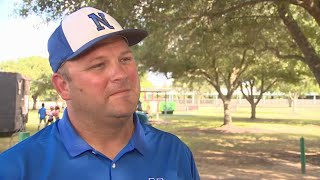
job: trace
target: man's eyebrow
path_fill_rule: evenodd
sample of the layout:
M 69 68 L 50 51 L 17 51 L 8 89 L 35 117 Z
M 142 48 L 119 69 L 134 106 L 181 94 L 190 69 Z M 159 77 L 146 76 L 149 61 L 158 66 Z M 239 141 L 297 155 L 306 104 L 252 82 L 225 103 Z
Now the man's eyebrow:
M 132 52 L 129 48 L 129 50 L 124 51 L 119 54 L 121 55 L 132 54 Z
M 93 61 L 103 60 L 107 58 L 103 56 L 96 56 L 98 57 L 90 58 L 89 57 L 89 62 L 95 62 Z
M 90 58 L 88 62 L 90 63 L 96 61 L 102 60 L 106 59 L 106 57 L 102 55 L 101 56 L 93 57 L 95 58 Z M 129 50 L 126 50 L 120 53 L 120 56 L 123 56 L 128 54 L 132 54 L 132 52 L 129 48 Z

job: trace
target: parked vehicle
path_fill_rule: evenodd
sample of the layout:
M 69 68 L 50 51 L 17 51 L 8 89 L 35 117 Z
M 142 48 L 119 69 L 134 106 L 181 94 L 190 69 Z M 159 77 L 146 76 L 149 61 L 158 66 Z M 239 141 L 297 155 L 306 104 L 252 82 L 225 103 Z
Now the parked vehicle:
M 5 135 L 11 135 L 16 132 L 25 131 L 25 127 L 28 120 L 28 98 L 30 87 L 30 81 L 25 77 L 18 73 L 4 72 L 0 72 L 0 135 L 4 136 Z
M 160 101 L 160 112 L 163 114 L 173 114 L 173 113 L 176 109 L 176 103 L 171 101 L 171 102 L 162 101 L 161 103 Z

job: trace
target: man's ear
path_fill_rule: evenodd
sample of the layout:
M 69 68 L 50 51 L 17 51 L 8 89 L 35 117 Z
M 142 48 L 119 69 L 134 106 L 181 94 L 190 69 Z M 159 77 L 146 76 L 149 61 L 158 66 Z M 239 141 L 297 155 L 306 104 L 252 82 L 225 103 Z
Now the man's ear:
M 61 74 L 55 73 L 54 73 L 51 79 L 53 85 L 56 90 L 61 97 L 61 98 L 65 100 L 69 100 L 70 98 L 70 92 L 68 82 Z

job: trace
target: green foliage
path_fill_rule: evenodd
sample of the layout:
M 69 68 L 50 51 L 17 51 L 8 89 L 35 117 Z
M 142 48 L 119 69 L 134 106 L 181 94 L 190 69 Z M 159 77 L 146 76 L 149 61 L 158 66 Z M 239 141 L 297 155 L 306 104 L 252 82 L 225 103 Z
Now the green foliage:
M 61 19 L 64 15 L 74 11 L 82 7 L 88 6 L 95 7 L 111 14 L 119 21 L 121 25 L 125 27 L 129 27 L 140 26 L 142 22 L 139 14 L 141 14 L 141 5 L 139 0 L 133 0 L 129 1 L 125 0 L 107 0 L 109 1 L 101 0 L 94 0 L 96 1 L 88 0 L 67 1 L 55 0 L 22 0 L 22 2 L 16 4 L 17 10 L 16 8 L 17 13 L 21 16 L 26 17 L 31 14 L 42 15 L 43 19 L 49 21 L 57 19 Z
M 196 71 L 204 67 L 208 74 L 212 74 L 211 68 L 216 68 L 215 66 L 219 65 L 219 72 L 228 71 L 234 67 L 230 66 L 240 62 L 237 57 L 247 48 L 259 49 L 264 48 L 266 43 L 270 47 L 279 51 L 285 54 L 290 54 L 301 55 L 299 48 L 286 29 L 278 15 L 278 6 L 290 3 L 295 4 L 289 10 L 300 24 L 302 29 L 309 38 L 309 39 L 317 50 L 319 38 L 314 38 L 318 32 L 316 17 L 312 13 L 308 3 L 295 3 L 295 1 L 283 1 L 277 4 L 266 0 L 251 2 L 245 2 L 240 0 L 218 1 L 183 1 L 179 0 L 175 1 L 162 1 L 134 0 L 129 2 L 124 0 L 112 0 L 107 2 L 100 0 L 94 1 L 88 0 L 72 1 L 72 3 L 68 1 L 28 0 L 24 0 L 17 8 L 21 16 L 26 16 L 31 13 L 35 13 L 44 16 L 47 20 L 56 19 L 65 14 L 85 6 L 92 6 L 104 10 L 112 15 L 125 27 L 142 27 L 148 30 L 150 34 L 148 38 L 143 42 L 141 50 L 138 51 L 137 56 L 142 65 L 140 66 L 141 72 L 147 70 L 164 72 L 166 74 L 170 73 L 175 78 L 188 74 L 193 74 L 197 75 Z M 223 75 L 228 76 L 230 72 Z
M 319 43 L 320 45 L 320 40 L 319 35 L 320 37 L 319 25 L 316 21 L 310 14 L 306 12 L 304 8 L 297 6 L 290 6 L 290 8 L 294 18 L 297 22 L 301 28 L 301 29 L 308 39 L 308 40 L 312 45 L 314 47 L 318 54 L 320 53 L 320 48 Z
M 32 96 L 38 97 L 39 96 L 49 98 L 53 98 L 51 97 L 57 96 L 53 89 L 54 89 L 51 83 L 51 79 L 52 71 L 50 67 L 47 59 L 40 57 L 29 57 L 27 58 L 23 58 L 13 61 L 9 61 L 1 62 L 0 65 L 0 70 L 10 72 L 17 72 L 30 79 L 31 81 L 30 91 Z

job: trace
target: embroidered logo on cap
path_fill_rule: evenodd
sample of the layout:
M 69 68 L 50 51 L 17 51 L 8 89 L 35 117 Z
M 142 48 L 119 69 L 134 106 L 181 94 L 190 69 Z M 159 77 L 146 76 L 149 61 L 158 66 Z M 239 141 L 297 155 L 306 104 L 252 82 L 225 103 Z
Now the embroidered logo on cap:
M 89 14 L 88 17 L 91 18 L 97 27 L 97 29 L 98 31 L 106 29 L 105 28 L 105 27 L 101 25 L 101 23 L 110 29 L 114 29 L 115 28 L 111 25 L 109 23 L 106 19 L 104 14 L 102 13 L 98 13 L 98 15 L 97 15 L 93 13 L 91 14 Z

